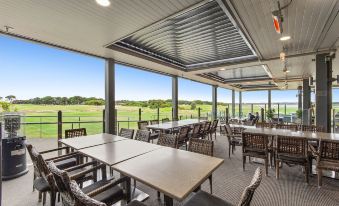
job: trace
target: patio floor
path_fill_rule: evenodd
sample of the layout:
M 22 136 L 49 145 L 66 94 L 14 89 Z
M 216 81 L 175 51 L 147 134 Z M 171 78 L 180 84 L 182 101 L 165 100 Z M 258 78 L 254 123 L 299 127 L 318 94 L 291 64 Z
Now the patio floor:
M 305 183 L 303 174 L 300 167 L 289 167 L 284 165 L 281 171 L 280 179 L 276 181 L 274 169 L 269 169 L 269 176 L 264 178 L 253 198 L 252 205 L 265 205 L 270 206 L 275 205 L 304 206 L 317 206 L 321 205 L 332 206 L 339 204 L 339 180 L 334 180 L 327 178 L 323 178 L 323 187 L 320 189 L 317 188 L 317 180 L 316 176 L 311 176 L 309 186 Z M 218 136 L 215 142 L 215 156 L 226 159 L 221 167 L 217 169 L 213 175 L 213 190 L 215 195 L 227 200 L 232 203 L 237 204 L 243 190 L 249 183 L 256 167 L 262 166 L 254 163 L 250 164 L 246 164 L 246 171 L 242 172 L 242 160 L 240 147 L 237 149 L 234 156 L 230 159 L 228 155 L 227 141 L 225 137 Z M 3 182 L 3 206 L 19 206 L 23 205 L 28 206 L 43 205 L 38 202 L 38 192 L 32 192 L 32 167 L 30 163 L 28 174 L 13 180 Z M 36 146 L 40 150 L 56 147 L 56 139 L 30 139 L 29 142 Z M 161 205 L 156 196 L 156 191 L 138 182 L 138 187 L 150 195 L 150 197 L 145 203 L 148 205 Z M 203 190 L 209 191 L 209 185 L 207 180 L 202 187 Z M 29 164 L 30 159 L 27 156 Z M 59 202 L 57 205 L 61 205 Z

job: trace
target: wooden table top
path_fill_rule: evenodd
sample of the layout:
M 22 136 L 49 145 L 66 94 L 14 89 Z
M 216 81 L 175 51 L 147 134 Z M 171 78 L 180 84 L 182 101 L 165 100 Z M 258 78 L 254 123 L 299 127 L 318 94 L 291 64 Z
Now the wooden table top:
M 84 136 L 71 138 L 58 140 L 67 146 L 68 146 L 77 150 L 85 148 L 94 146 L 122 140 L 127 140 L 127 138 L 122 137 L 110 134 L 105 133 L 99 134 Z
M 246 129 L 243 131 L 250 133 L 265 134 L 273 136 L 281 135 L 297 137 L 310 139 L 311 140 L 320 140 L 324 139 L 325 140 L 332 140 L 339 141 L 339 134 L 335 133 L 314 132 L 302 131 L 293 131 L 286 129 L 266 128 L 257 128 L 253 126 L 239 125 L 229 125 L 232 127 L 242 127 Z
M 188 119 L 184 120 L 174 121 L 163 123 L 151 125 L 148 125 L 147 128 L 149 129 L 166 130 L 175 128 L 180 127 L 191 125 L 198 123 L 202 123 L 207 121 L 206 120 L 192 119 Z
M 167 147 L 162 147 L 162 149 L 155 150 L 112 166 L 113 169 L 137 180 L 155 189 L 176 200 L 181 201 L 205 181 L 212 173 L 215 170 L 223 163 L 223 159 L 208 156 Z
M 109 165 L 113 165 L 118 163 L 138 156 L 161 148 L 163 147 L 161 146 L 145 142 L 127 139 L 128 140 L 112 142 L 100 145 L 79 150 L 79 152 L 83 154 L 99 161 L 105 164 Z

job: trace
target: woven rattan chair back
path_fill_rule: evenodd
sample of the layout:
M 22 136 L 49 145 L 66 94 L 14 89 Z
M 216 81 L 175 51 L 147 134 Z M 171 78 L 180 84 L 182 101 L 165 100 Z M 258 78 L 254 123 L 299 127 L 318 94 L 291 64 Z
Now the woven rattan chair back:
M 177 143 L 178 139 L 176 135 L 170 134 L 168 134 L 162 133 L 159 138 L 157 144 L 163 146 L 171 147 L 173 148 L 177 148 Z
M 314 125 L 301 125 L 301 129 L 302 131 L 317 132 L 324 132 L 324 131 L 323 127 Z
M 299 138 L 287 136 L 284 136 L 278 135 L 277 140 L 277 146 L 276 150 L 277 154 L 282 154 L 280 153 L 288 154 L 297 155 L 305 157 L 307 156 L 307 147 L 308 149 L 307 143 L 307 139 L 303 138 Z
M 209 121 L 208 120 L 205 124 L 203 130 L 204 128 L 204 132 L 208 132 L 209 131 L 211 126 L 211 122 Z
M 34 171 L 37 176 L 41 176 L 41 174 L 38 168 L 38 156 L 39 154 L 34 147 L 30 144 L 26 144 L 26 147 L 30 157 L 32 161 L 34 167 Z
M 163 118 L 162 121 L 162 123 L 165 123 L 170 121 L 170 119 L 168 118 Z
M 150 120 L 150 124 L 152 125 L 159 124 L 159 120 Z
M 199 120 L 206 120 L 207 122 L 208 118 L 209 117 L 200 117 Z
M 202 154 L 206 155 L 213 156 L 213 141 L 209 140 L 202 139 L 190 138 L 188 147 L 188 151 Z
M 84 193 L 83 192 L 78 185 L 73 179 L 70 183 L 70 189 L 75 200 L 75 205 L 73 206 L 107 206 L 106 204 L 98 201 L 90 197 Z
M 148 121 L 138 121 L 138 129 L 141 130 L 147 130 L 146 126 L 150 125 L 149 124 Z
M 226 135 L 229 136 L 233 134 L 232 129 L 229 124 L 225 124 L 225 127 Z
M 202 124 L 194 124 L 193 127 L 192 133 L 191 137 L 194 138 L 199 138 L 199 134 Z
M 150 131 L 144 130 L 137 130 L 135 137 L 135 140 L 147 142 L 150 142 Z
M 264 122 L 258 122 L 257 124 L 256 122 L 256 127 L 259 128 L 271 128 L 274 126 L 270 123 Z
M 293 131 L 297 131 L 298 129 L 298 125 L 292 124 L 293 125 L 283 124 L 277 124 L 276 127 L 276 129 L 284 129 Z
M 178 142 L 182 142 L 187 140 L 189 131 L 190 129 L 190 127 L 186 126 L 185 127 L 181 127 L 178 134 Z
M 242 132 L 243 150 L 244 153 L 250 151 L 267 153 L 268 151 L 268 136 L 263 134 L 258 134 L 248 133 L 244 132 L 243 134 Z
M 320 160 L 324 160 L 339 161 L 339 142 L 334 141 L 330 140 L 321 140 L 319 146 L 319 154 Z
M 251 182 L 249 186 L 246 187 L 242 194 L 240 201 L 239 200 L 238 206 L 250 206 L 251 201 L 253 197 L 255 190 L 257 189 L 261 182 L 262 178 L 262 170 L 259 168 L 257 168 Z
M 218 123 L 218 121 L 220 120 L 216 119 L 214 120 L 213 120 L 211 128 L 212 127 L 215 131 L 217 129 Z
M 75 205 L 75 200 L 70 188 L 70 181 L 71 181 L 67 173 L 67 172 L 64 171 L 57 168 L 55 164 L 52 161 L 48 163 L 48 167 L 53 176 L 57 189 L 58 187 L 58 192 L 59 192 L 62 198 L 62 201 L 63 205 L 67 206 L 71 206 Z
M 86 136 L 87 134 L 86 128 L 79 128 L 77 129 L 73 129 L 65 130 L 65 138 L 70 138 L 82 136 Z
M 134 130 L 132 129 L 121 128 L 120 131 L 119 136 L 131 139 L 133 139 L 134 135 Z

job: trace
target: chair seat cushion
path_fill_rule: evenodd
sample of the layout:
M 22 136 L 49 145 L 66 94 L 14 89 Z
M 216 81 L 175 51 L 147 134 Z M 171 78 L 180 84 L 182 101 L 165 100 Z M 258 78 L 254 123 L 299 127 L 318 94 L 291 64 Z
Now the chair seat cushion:
M 232 204 L 215 196 L 201 190 L 200 190 L 189 199 L 184 205 L 185 206 L 232 206 Z
M 56 162 L 55 163 L 57 168 L 58 168 L 62 170 L 76 165 L 77 163 L 77 159 L 75 158 L 70 158 L 62 161 Z
M 50 190 L 50 187 L 48 183 L 45 178 L 41 177 L 36 179 L 35 179 L 33 183 L 34 188 L 39 191 L 42 192 L 46 192 Z
M 124 196 L 123 190 L 118 186 L 114 186 L 97 195 L 93 196 L 92 198 L 98 201 L 103 202 L 109 205 L 112 204 L 113 204 L 122 199 Z M 111 181 L 108 180 L 101 180 L 97 182 L 96 182 L 82 189 L 82 191 L 86 194 L 107 184 Z
M 159 133 L 151 133 L 150 136 L 150 140 L 153 140 L 158 138 L 159 137 Z
M 288 162 L 294 162 L 303 163 L 307 162 L 307 158 L 305 156 L 293 154 L 287 154 L 281 153 L 283 154 L 277 154 L 277 159 Z
M 335 171 L 339 172 L 339 161 L 329 161 L 324 160 L 320 161 L 317 165 L 317 168 L 322 169 Z

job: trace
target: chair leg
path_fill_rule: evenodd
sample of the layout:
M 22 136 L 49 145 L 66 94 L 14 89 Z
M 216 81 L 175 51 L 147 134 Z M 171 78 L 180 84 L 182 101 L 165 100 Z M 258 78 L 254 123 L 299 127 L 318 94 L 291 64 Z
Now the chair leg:
M 322 178 L 323 174 L 322 173 L 322 169 L 318 169 L 317 171 L 318 179 L 318 187 L 320 188 L 322 185 Z
M 46 202 L 46 192 L 44 192 L 43 195 L 43 206 L 45 206 Z
M 39 191 L 38 194 L 38 202 L 41 202 L 42 200 L 42 192 Z
M 157 190 L 157 195 L 158 199 L 161 199 L 160 194 L 159 190 L 158 192 Z
M 136 180 L 134 178 L 134 188 L 136 188 Z
M 305 179 L 307 183 L 308 185 L 309 183 L 309 170 L 308 172 L 309 168 L 309 165 L 307 164 L 306 163 L 304 167 L 305 169 Z
M 245 166 L 246 160 L 246 156 L 243 156 L 243 171 L 245 171 Z
M 33 174 L 34 172 L 33 177 L 33 184 L 36 178 L 36 175 L 34 170 Z M 35 191 L 34 184 L 33 185 L 33 193 Z
M 55 206 L 56 196 L 55 192 L 50 192 L 50 204 L 51 206 Z
M 267 177 L 268 175 L 268 157 L 266 157 L 265 160 L 265 173 Z
M 231 144 L 229 142 L 229 157 L 230 159 L 231 148 Z
M 279 161 L 277 160 L 275 161 L 276 169 L 276 179 L 279 179 L 279 169 L 280 169 L 279 165 Z
M 212 175 L 209 176 L 210 190 L 211 195 L 213 191 L 212 190 Z

